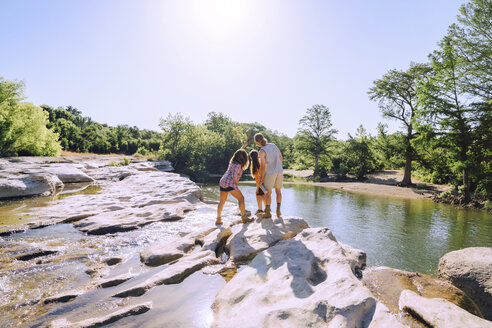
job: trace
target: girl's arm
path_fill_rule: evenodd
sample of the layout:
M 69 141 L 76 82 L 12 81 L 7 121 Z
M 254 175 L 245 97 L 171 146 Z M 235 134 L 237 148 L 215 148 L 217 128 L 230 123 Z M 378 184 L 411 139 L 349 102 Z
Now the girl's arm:
M 241 149 L 243 149 L 247 146 L 249 142 L 247 141 L 242 145 Z

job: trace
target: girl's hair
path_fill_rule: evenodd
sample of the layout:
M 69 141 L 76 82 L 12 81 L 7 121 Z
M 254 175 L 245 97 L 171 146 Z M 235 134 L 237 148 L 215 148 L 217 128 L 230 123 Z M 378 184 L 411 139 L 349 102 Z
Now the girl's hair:
M 255 134 L 254 138 L 255 142 L 256 142 L 260 143 L 262 147 L 266 145 L 268 141 L 267 140 L 261 133 L 256 133 L 258 134 Z
M 240 149 L 236 151 L 230 160 L 230 163 L 233 163 L 241 165 L 243 171 L 246 170 L 249 164 L 248 156 L 245 150 L 244 149 Z
M 250 166 L 251 176 L 254 178 L 256 174 L 259 170 L 260 166 L 259 159 L 259 154 L 257 150 L 251 150 L 249 154 L 251 158 L 251 168 Z

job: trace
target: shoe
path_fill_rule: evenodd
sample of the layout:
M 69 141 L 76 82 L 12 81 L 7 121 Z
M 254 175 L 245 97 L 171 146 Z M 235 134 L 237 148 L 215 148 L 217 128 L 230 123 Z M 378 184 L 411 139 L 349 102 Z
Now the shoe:
M 264 211 L 259 209 L 255 212 L 255 216 L 258 216 L 264 213 Z
M 222 218 L 217 218 L 215 224 L 216 225 L 222 225 L 223 223 L 221 219 Z
M 277 217 L 281 217 L 281 215 L 282 215 L 279 207 L 278 209 L 277 207 L 276 212 Z
M 271 218 L 272 216 L 271 211 L 267 211 L 269 210 L 265 211 L 261 216 L 263 219 L 267 218 Z
M 244 223 L 248 223 L 254 221 L 254 219 L 249 217 L 250 216 L 245 215 L 243 217 L 242 215 L 241 222 Z
M 245 210 L 245 215 L 250 216 L 251 216 L 251 211 L 247 210 Z M 241 216 L 241 213 L 240 212 L 235 215 L 237 215 Z

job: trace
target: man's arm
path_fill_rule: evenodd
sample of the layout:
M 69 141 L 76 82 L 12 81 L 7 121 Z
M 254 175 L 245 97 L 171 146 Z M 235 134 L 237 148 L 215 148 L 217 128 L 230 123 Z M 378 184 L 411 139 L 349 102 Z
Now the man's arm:
M 282 155 L 280 151 L 280 148 L 279 150 L 279 154 L 280 162 L 283 163 L 283 159 Z
M 260 187 L 263 183 L 263 181 L 265 174 L 267 166 L 266 159 L 266 154 L 264 150 L 260 150 L 259 154 L 260 170 Z

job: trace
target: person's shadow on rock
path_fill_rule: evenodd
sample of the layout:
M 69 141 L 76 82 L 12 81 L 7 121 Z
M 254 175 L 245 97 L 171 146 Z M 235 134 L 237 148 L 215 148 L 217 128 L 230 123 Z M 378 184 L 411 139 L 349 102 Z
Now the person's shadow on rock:
M 299 298 L 306 298 L 313 294 L 314 292 L 311 286 L 315 286 L 326 280 L 327 276 L 326 272 L 319 266 L 319 259 L 305 246 L 303 242 L 294 239 L 282 240 L 274 246 L 260 253 L 253 259 L 249 265 L 257 270 L 259 276 L 265 279 L 270 269 L 276 270 L 285 265 L 286 265 L 292 280 L 290 285 L 295 296 Z

